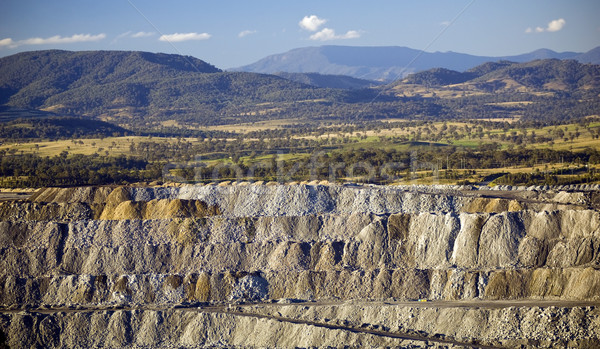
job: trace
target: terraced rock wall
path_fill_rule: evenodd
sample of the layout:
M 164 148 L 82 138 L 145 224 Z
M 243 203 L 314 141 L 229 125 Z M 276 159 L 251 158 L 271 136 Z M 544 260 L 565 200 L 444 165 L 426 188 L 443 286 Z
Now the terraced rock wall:
M 126 322 L 123 343 L 134 346 L 145 343 L 146 339 L 138 339 L 147 316 L 161 323 L 183 315 L 149 310 L 153 307 L 202 303 L 256 302 L 283 299 L 355 301 L 359 300 L 535 300 L 600 301 L 600 212 L 594 208 L 595 188 L 578 191 L 499 191 L 496 196 L 468 188 L 249 185 L 220 187 L 216 186 L 140 188 L 130 187 L 49 188 L 39 191 L 27 201 L 0 202 L 0 306 L 4 309 L 84 307 L 137 307 L 142 313 L 120 312 L 86 316 L 81 321 L 100 321 L 110 330 L 114 315 Z M 41 331 L 42 321 L 58 321 L 48 335 L 57 346 L 67 346 L 65 334 L 79 315 L 12 315 L 4 315 L 0 327 L 14 344 L 28 325 Z M 189 321 L 218 326 L 216 314 L 205 314 L 197 319 L 188 313 Z M 207 337 L 197 343 L 208 346 L 214 340 Z M 358 338 L 353 345 L 359 346 L 371 343 Z M 593 336 L 577 343 L 587 343 L 599 332 L 594 328 Z M 176 342 L 189 344 L 181 333 Z M 273 342 L 273 346 L 287 346 L 283 340 Z M 585 314 L 596 312 L 595 308 L 583 310 Z

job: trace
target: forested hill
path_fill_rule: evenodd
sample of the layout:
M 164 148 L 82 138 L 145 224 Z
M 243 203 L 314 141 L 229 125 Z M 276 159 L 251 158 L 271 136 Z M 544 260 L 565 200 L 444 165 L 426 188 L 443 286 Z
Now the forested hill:
M 76 116 L 104 117 L 122 124 L 134 124 L 138 122 L 159 122 L 172 119 L 200 122 L 206 124 L 221 122 L 218 118 L 223 115 L 249 115 L 254 112 L 256 104 L 286 101 L 310 100 L 327 98 L 332 92 L 269 75 L 250 73 L 227 73 L 201 60 L 191 57 L 167 54 L 140 52 L 105 51 L 75 52 L 51 50 L 22 53 L 0 59 L 0 105 L 28 109 L 35 109 Z
M 600 114 L 600 66 L 568 60 L 538 60 L 526 63 L 501 62 L 484 64 L 465 72 L 437 69 L 421 72 L 389 85 L 365 88 L 370 82 L 341 76 L 299 75 L 282 77 L 264 74 L 240 72 L 224 72 L 196 58 L 176 55 L 114 51 L 74 52 L 53 50 L 22 53 L 0 59 L 0 106 L 7 110 L 48 111 L 51 115 L 100 119 L 134 131 L 180 127 L 175 131 L 209 125 L 261 121 L 275 119 L 295 119 L 301 121 L 375 119 L 387 118 L 430 119 L 516 117 L 540 121 L 575 119 Z M 15 120 L 15 112 L 3 114 L 7 120 Z M 290 79 L 321 86 L 346 88 L 321 88 Z
M 354 77 L 343 75 L 332 75 L 313 73 L 294 73 L 279 72 L 272 74 L 290 80 L 317 87 L 345 89 L 359 89 L 372 87 L 384 84 L 377 81 L 354 78 Z
M 410 84 L 432 87 L 439 87 L 452 85 L 457 88 L 459 84 L 469 85 L 470 90 L 476 88 L 498 91 L 504 90 L 518 92 L 545 92 L 556 91 L 584 94 L 600 94 L 600 65 L 582 64 L 572 60 L 565 60 L 549 59 L 547 60 L 536 60 L 525 63 L 517 63 L 505 61 L 486 63 L 464 72 L 459 72 L 441 68 L 432 69 L 413 74 L 399 82 L 399 85 Z
M 50 50 L 20 53 L 0 59 L 0 103 L 17 107 L 79 113 L 92 112 L 93 108 L 115 106 L 141 106 L 148 102 L 148 89 L 161 80 L 190 76 L 190 74 L 215 73 L 220 72 L 217 68 L 196 58 L 176 55 L 120 51 L 88 51 L 78 52 Z
M 189 73 L 213 73 L 222 71 L 213 66 L 194 57 L 155 53 L 123 51 L 85 51 L 77 52 L 54 50 L 19 53 L 11 56 L 0 58 L 0 82 L 4 90 L 2 96 L 4 104 L 12 91 L 5 89 L 22 90 L 22 96 L 13 96 L 25 98 L 29 86 L 31 90 L 46 87 L 48 93 L 59 93 L 69 89 L 85 87 L 91 84 L 105 84 L 126 81 L 135 81 L 144 80 L 151 76 L 155 78 L 179 75 Z

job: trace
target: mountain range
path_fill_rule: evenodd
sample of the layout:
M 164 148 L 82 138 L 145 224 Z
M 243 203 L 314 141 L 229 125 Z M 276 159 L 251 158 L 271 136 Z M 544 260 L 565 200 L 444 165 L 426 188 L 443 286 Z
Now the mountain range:
M 318 46 L 294 49 L 287 52 L 266 57 L 254 63 L 231 70 L 271 74 L 280 72 L 293 73 L 314 73 L 349 76 L 360 79 L 384 81 L 388 82 L 403 78 L 412 73 L 435 68 L 442 68 L 462 72 L 486 62 L 494 62 L 504 60 L 521 63 L 539 59 L 574 59 L 581 63 L 600 64 L 600 46 L 585 53 L 569 52 L 557 52 L 547 49 L 541 49 L 521 55 L 497 57 L 472 55 L 453 52 L 425 52 L 405 47 L 395 47 Z
M 449 119 L 457 117 L 486 118 L 517 116 L 537 120 L 568 119 L 600 114 L 600 65 L 583 64 L 573 60 L 546 59 L 522 63 L 503 61 L 485 63 L 464 71 L 436 68 L 419 72 L 385 85 L 376 85 L 372 81 L 345 76 L 302 73 L 281 73 L 277 76 L 257 73 L 223 71 L 197 58 L 176 55 L 131 51 L 82 51 L 78 52 L 50 50 L 20 53 L 0 59 L 0 122 L 10 122 L 19 119 L 42 119 L 53 115 L 84 118 L 105 121 L 128 130 L 162 130 L 173 125 L 181 130 L 216 124 L 234 124 L 277 119 L 295 119 L 304 121 L 397 118 L 422 118 Z M 125 131 L 104 126 L 107 133 L 121 133 Z M 90 132 L 83 127 L 71 133 Z M 59 122 L 44 127 L 62 127 Z

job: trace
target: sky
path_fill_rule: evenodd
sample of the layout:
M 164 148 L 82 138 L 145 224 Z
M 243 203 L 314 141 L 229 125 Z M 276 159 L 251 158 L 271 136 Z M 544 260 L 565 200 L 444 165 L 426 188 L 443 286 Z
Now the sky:
M 348 0 L 308 0 L 298 1 L 276 0 L 165 1 L 145 0 L 37 0 L 1 0 L 0 5 L 0 57 L 26 51 L 53 49 L 76 50 L 132 50 L 171 53 L 193 56 L 223 69 L 246 65 L 272 54 L 282 53 L 298 47 L 329 45 L 365 46 L 404 46 L 429 52 L 451 51 L 486 56 L 503 56 L 521 54 L 544 48 L 560 52 L 568 51 L 585 52 L 600 45 L 600 0 L 565 1 L 547 0 L 421 0 L 417 1 L 395 0 L 366 1 Z

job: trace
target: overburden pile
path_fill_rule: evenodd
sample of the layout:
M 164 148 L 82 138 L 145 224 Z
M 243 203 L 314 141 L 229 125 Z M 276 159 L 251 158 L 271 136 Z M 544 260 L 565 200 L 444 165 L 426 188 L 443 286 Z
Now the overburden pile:
M 582 347 L 599 345 L 600 321 L 596 304 L 600 299 L 600 213 L 596 208 L 596 186 L 552 188 L 494 188 L 490 191 L 473 187 L 417 186 L 251 185 L 217 186 L 42 188 L 27 200 L 0 202 L 0 328 L 9 347 L 178 347 L 415 346 L 451 346 L 477 343 L 492 346 L 551 346 L 557 343 Z M 358 332 L 366 328 L 379 334 Z

